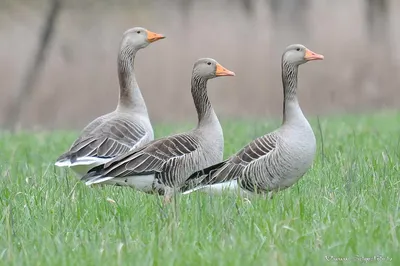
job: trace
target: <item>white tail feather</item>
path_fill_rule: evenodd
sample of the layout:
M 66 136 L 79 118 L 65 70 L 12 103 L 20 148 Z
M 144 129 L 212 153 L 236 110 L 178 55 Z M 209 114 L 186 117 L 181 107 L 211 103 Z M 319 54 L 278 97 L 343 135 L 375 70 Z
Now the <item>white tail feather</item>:
M 89 186 L 93 184 L 103 183 L 109 180 L 113 179 L 113 177 L 94 177 L 94 178 L 85 182 L 86 185 Z
M 220 195 L 225 193 L 226 192 L 230 193 L 233 192 L 238 192 L 238 190 L 242 191 L 241 190 L 238 185 L 237 180 L 233 180 L 225 182 L 209 185 L 200 186 L 187 191 L 183 193 L 184 195 L 189 194 L 193 192 L 198 191 L 204 192 L 208 194 L 215 195 Z
M 90 157 L 80 157 L 74 162 L 72 164 L 70 160 L 57 161 L 55 164 L 56 166 L 63 167 L 67 166 L 70 167 L 81 165 L 93 165 L 97 166 L 98 165 L 103 164 L 111 160 L 113 158 L 108 158 Z
M 71 168 L 74 172 L 80 176 L 82 176 L 86 174 L 91 169 L 102 164 L 104 164 L 111 160 L 113 158 L 108 158 L 88 157 L 80 157 L 74 162 L 72 164 L 70 160 L 64 160 L 55 162 L 55 166 L 60 167 L 67 167 Z
M 70 166 L 70 162 L 69 160 L 67 161 L 57 161 L 55 164 L 55 166 L 60 167 L 68 167 Z

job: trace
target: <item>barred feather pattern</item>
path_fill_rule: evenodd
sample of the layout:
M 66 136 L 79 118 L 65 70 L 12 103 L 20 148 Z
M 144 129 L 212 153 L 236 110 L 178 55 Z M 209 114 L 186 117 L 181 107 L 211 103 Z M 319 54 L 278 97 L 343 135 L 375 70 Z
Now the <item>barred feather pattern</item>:
M 298 67 L 292 64 L 287 63 L 286 61 L 282 59 L 282 73 L 283 95 L 283 121 L 287 120 L 286 119 L 286 111 L 288 102 L 291 102 L 295 100 L 297 101 L 296 91 L 297 89 L 297 79 Z
M 276 133 L 272 133 L 267 135 L 257 138 L 246 146 L 236 154 L 223 162 L 199 171 L 193 174 L 189 177 L 185 187 L 184 186 L 183 191 L 193 188 L 193 186 L 204 186 L 227 182 L 238 179 L 242 174 L 248 165 L 253 163 L 275 149 L 276 145 Z M 244 182 L 242 185 L 245 189 L 250 186 L 249 182 Z
M 76 141 L 71 146 L 69 150 L 60 156 L 56 161 L 59 162 L 68 160 L 72 163 L 81 157 L 112 158 L 127 152 L 132 149 L 141 147 L 154 139 L 153 129 L 148 114 L 145 102 L 138 86 L 134 72 L 134 62 L 136 53 L 138 50 L 123 39 L 118 57 L 118 74 L 120 86 L 120 92 L 118 106 L 115 111 L 97 118 L 84 128 Z
M 222 162 L 204 169 L 197 171 L 190 176 L 182 190 L 184 192 L 196 188 L 223 183 L 234 180 L 238 181 L 239 187 L 247 191 L 255 193 L 264 193 L 281 190 L 291 186 L 306 173 L 313 161 L 316 149 L 316 143 L 315 136 L 310 125 L 304 116 L 299 106 L 296 94 L 297 86 L 298 65 L 293 64 L 286 62 L 283 58 L 282 63 L 282 78 L 284 89 L 283 118 L 282 126 L 277 130 L 256 139 L 246 146 L 236 154 Z
M 221 161 L 223 154 L 223 137 L 221 127 L 209 100 L 206 89 L 207 79 L 201 77 L 193 73 L 192 80 L 192 94 L 195 106 L 198 113 L 198 127 L 189 132 L 175 135 L 153 141 L 141 148 L 127 153 L 116 158 L 105 164 L 102 168 L 96 169 L 96 172 L 83 177 L 82 180 L 87 182 L 96 179 L 100 179 L 106 177 L 112 177 L 111 180 L 143 175 L 155 175 L 155 180 L 150 193 L 165 194 L 165 188 L 178 188 L 184 183 L 191 173 Z
M 118 58 L 118 75 L 120 87 L 119 106 L 122 106 L 130 108 L 145 108 L 145 104 L 137 83 L 135 74 L 134 69 L 134 61 L 136 56 L 137 50 L 133 46 L 129 45 L 123 45 L 119 53 Z
M 134 146 L 139 143 L 145 144 L 152 140 L 153 135 L 146 132 L 144 125 L 137 121 L 133 121 L 131 116 L 116 115 L 114 112 L 110 114 L 99 118 L 94 121 L 95 126 L 91 129 L 90 133 L 83 134 L 73 143 L 68 152 L 65 153 L 58 158 L 57 161 L 68 159 L 73 163 L 79 157 L 84 157 L 88 156 L 92 157 L 111 158 L 129 151 Z

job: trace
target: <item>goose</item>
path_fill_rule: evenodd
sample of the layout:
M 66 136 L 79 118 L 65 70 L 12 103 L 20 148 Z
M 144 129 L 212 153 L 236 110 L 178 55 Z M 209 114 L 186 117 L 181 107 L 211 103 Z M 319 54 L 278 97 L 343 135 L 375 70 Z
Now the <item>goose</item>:
M 136 53 L 141 49 L 146 47 L 151 43 L 164 38 L 166 36 L 153 32 L 141 27 L 134 27 L 124 32 L 120 46 L 120 50 L 118 56 L 118 75 L 120 88 L 118 105 L 116 109 L 112 112 L 99 117 L 87 125 L 82 131 L 79 136 L 73 143 L 69 150 L 63 154 L 56 160 L 55 165 L 59 167 L 69 167 L 77 174 L 79 178 L 86 174 L 90 169 L 108 161 L 112 158 L 136 148 L 140 147 L 154 139 L 153 129 L 148 114 L 146 105 L 136 80 L 134 72 L 134 61 Z
M 281 62 L 284 100 L 283 101 L 283 121 L 281 126 L 272 132 L 254 140 L 235 154 L 226 160 L 194 173 L 187 179 L 180 192 L 186 195 L 198 190 L 212 194 L 219 194 L 223 191 L 235 191 L 246 197 L 259 194 L 263 194 L 270 198 L 278 191 L 290 187 L 302 177 L 312 165 L 316 151 L 316 141 L 314 133 L 309 123 L 301 110 L 297 96 L 297 85 L 298 67 L 306 62 L 316 60 L 323 60 L 324 56 L 313 52 L 301 44 L 295 44 L 287 47 L 283 54 Z
M 207 94 L 207 80 L 222 76 L 235 76 L 235 73 L 225 68 L 212 58 L 202 58 L 195 62 L 192 72 L 191 91 L 198 118 L 197 127 L 188 132 L 174 135 L 155 140 L 140 148 L 119 156 L 108 162 L 93 169 L 81 179 L 88 185 L 96 184 L 111 180 L 121 186 L 130 186 L 146 193 L 164 195 L 164 203 L 170 202 L 171 198 L 191 173 L 219 162 L 223 159 L 224 142 L 222 129 Z

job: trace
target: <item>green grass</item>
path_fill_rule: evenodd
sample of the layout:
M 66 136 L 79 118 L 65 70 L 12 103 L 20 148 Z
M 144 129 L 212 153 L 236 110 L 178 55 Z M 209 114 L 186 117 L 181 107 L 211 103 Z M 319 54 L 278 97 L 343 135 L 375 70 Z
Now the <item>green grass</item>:
M 399 194 L 400 114 L 387 112 L 378 114 L 328 117 L 320 119 L 324 143 L 322 152 L 321 138 L 316 119 L 311 120 L 318 142 L 318 154 L 312 169 L 293 187 L 278 194 L 270 202 L 257 197 L 250 204 L 232 196 L 212 197 L 202 194 L 178 197 L 178 208 L 175 216 L 172 207 L 162 208 L 159 197 L 139 193 L 127 188 L 113 187 L 89 188 L 75 180 L 74 173 L 53 167 L 53 160 L 71 144 L 77 133 L 68 132 L 0 134 L 0 265 L 252 265 L 358 265 L 362 263 L 354 258 L 380 256 L 390 257 L 391 261 L 372 261 L 367 265 L 400 265 L 399 240 L 400 233 Z M 225 136 L 225 157 L 229 156 L 255 137 L 275 128 L 281 121 L 238 121 L 222 119 Z M 191 125 L 159 125 L 155 127 L 157 137 L 189 129 Z M 326 255 L 351 260 L 343 263 L 326 260 Z

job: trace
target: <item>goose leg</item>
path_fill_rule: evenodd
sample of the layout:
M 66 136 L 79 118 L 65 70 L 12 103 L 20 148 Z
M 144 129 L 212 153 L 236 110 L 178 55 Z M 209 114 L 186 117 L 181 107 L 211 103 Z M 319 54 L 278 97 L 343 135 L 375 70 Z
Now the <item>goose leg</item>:
M 172 200 L 172 196 L 170 195 L 164 195 L 164 197 L 163 201 L 164 205 L 170 204 Z
M 243 199 L 244 203 L 246 204 L 250 204 L 251 206 L 251 199 L 250 201 L 249 197 L 245 196 Z
M 276 192 L 274 191 L 269 191 L 267 192 L 263 192 L 260 196 L 265 200 L 272 200 Z
M 174 195 L 174 189 L 167 187 L 165 189 L 163 203 L 164 201 L 164 205 L 170 204 L 172 200 L 172 198 Z
M 271 191 L 267 193 L 267 199 L 272 200 L 275 194 L 274 191 Z

